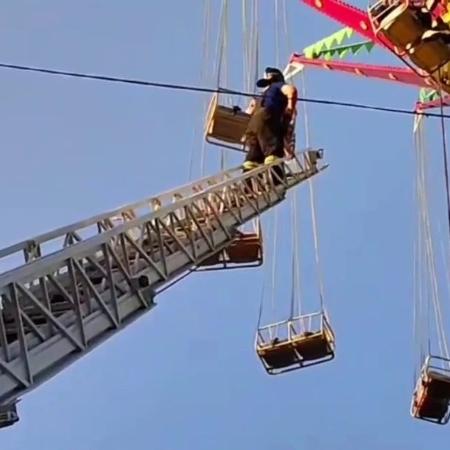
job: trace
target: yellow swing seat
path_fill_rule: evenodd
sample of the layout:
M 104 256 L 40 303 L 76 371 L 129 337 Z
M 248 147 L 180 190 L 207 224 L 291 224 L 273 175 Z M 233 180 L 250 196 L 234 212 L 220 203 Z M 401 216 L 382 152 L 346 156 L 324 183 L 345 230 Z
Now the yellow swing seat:
M 250 119 L 250 115 L 243 111 L 219 104 L 219 94 L 214 94 L 211 100 L 206 118 L 206 123 L 205 138 L 208 143 L 221 146 L 235 150 L 243 151 L 243 142 L 246 129 Z
M 333 331 L 324 312 L 303 315 L 281 322 L 262 327 L 258 330 L 255 344 L 257 353 L 264 367 L 269 374 L 279 374 L 306 367 L 323 363 L 334 358 L 335 354 L 335 339 Z
M 229 246 L 201 262 L 200 267 L 204 270 L 212 270 L 232 268 L 244 268 L 257 267 L 263 265 L 263 246 L 262 237 L 259 232 L 247 233 L 239 232 L 236 237 Z

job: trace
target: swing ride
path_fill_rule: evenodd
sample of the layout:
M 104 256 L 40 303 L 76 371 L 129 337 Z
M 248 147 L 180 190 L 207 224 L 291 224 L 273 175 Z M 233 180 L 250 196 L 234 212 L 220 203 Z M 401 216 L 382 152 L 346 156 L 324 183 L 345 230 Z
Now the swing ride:
M 24 241 L 0 251 L 0 262 L 16 256 L 24 259 L 0 276 L 0 427 L 11 426 L 19 420 L 16 405 L 20 398 L 63 370 L 95 347 L 156 306 L 154 297 L 193 272 L 218 271 L 264 266 L 271 246 L 263 243 L 263 213 L 273 211 L 280 204 L 289 204 L 292 212 L 292 291 L 290 309 L 281 319 L 262 323 L 263 297 L 254 343 L 255 352 L 267 374 L 277 375 L 329 362 L 335 358 L 336 338 L 325 304 L 325 295 L 319 260 L 319 247 L 313 181 L 327 166 L 322 163 L 323 151 L 307 145 L 292 158 L 278 159 L 243 173 L 240 167 L 226 168 L 227 159 L 245 152 L 244 138 L 251 115 L 243 104 L 236 105 L 233 95 L 218 90 L 211 96 L 205 116 L 204 142 L 215 147 L 221 159 L 220 171 L 164 193 Z M 301 54 L 293 54 L 285 71 L 286 78 L 291 79 L 306 67 L 322 68 L 422 87 L 417 112 L 450 104 L 449 48 L 442 38 L 421 41 L 422 36 L 428 31 L 416 6 L 406 2 L 378 2 L 365 12 L 337 0 L 302 0 L 308 5 L 348 27 L 304 49 Z M 417 264 L 426 283 L 418 288 L 416 321 L 428 322 L 432 313 L 435 318 L 439 351 L 432 354 L 430 337 L 421 342 L 420 372 L 411 403 L 411 416 L 442 425 L 450 421 L 450 362 L 436 283 L 436 261 L 430 241 L 432 233 L 427 188 L 427 173 L 423 146 L 417 144 L 417 189 L 419 238 Z M 317 272 L 319 305 L 311 313 L 300 302 L 297 198 L 295 194 L 287 202 L 289 192 L 301 184 L 309 186 L 314 264 Z M 257 4 L 256 0 L 249 12 L 244 5 L 244 90 L 253 92 L 259 69 L 259 42 L 257 24 Z M 376 45 L 388 49 L 409 67 L 378 66 L 334 61 L 332 56 L 371 50 Z M 227 3 L 223 0 L 217 70 L 218 88 L 221 80 L 225 48 Z M 286 150 L 295 148 L 295 131 L 291 126 L 284 142 Z M 354 32 L 362 35 L 370 41 L 342 46 Z M 276 231 L 272 251 L 272 298 L 276 264 Z M 260 95 L 254 91 L 254 102 Z
M 431 329 L 427 338 L 420 345 L 420 371 L 414 391 L 411 406 L 411 415 L 415 418 L 439 424 L 447 424 L 450 418 L 450 358 L 439 299 L 436 268 L 437 264 L 432 245 L 432 222 L 428 204 L 430 194 L 428 190 L 429 178 L 423 141 L 423 110 L 450 106 L 450 47 L 448 39 L 438 33 L 431 39 L 427 39 L 435 33 L 431 28 L 433 20 L 438 23 L 438 31 L 448 30 L 447 1 L 414 2 L 405 0 L 379 1 L 369 7 L 367 12 L 339 0 L 300 0 L 305 4 L 347 27 L 305 48 L 302 53 L 293 53 L 284 72 L 290 79 L 308 67 L 346 73 L 366 78 L 371 78 L 420 87 L 419 101 L 415 104 L 417 114 L 415 124 L 417 164 L 417 188 L 419 248 L 418 260 L 423 267 L 416 267 L 416 274 L 421 272 L 428 292 L 422 285 L 416 287 L 419 299 L 414 301 L 417 311 L 416 322 L 428 322 L 432 320 L 429 316 L 434 315 L 436 326 L 434 342 L 438 345 L 438 356 L 431 353 Z M 374 65 L 341 61 L 348 55 L 365 52 L 369 53 L 377 46 L 389 50 L 395 57 L 401 59 L 407 67 Z M 356 33 L 369 40 L 362 42 L 346 43 Z M 447 205 L 450 212 L 449 190 L 450 186 L 446 183 Z M 446 148 L 444 143 L 443 152 L 446 172 Z M 443 121 L 441 131 L 445 143 L 445 132 Z M 431 305 L 423 306 L 428 301 Z

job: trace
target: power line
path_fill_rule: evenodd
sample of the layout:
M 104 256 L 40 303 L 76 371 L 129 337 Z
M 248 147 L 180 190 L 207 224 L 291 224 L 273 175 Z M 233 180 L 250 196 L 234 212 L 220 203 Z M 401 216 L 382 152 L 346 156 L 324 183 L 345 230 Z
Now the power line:
M 211 88 L 177 84 L 156 82 L 152 81 L 134 79 L 101 75 L 83 73 L 66 71 L 36 67 L 11 64 L 4 63 L 0 63 L 0 68 L 22 71 L 34 72 L 52 75 L 94 80 L 101 81 L 134 85 L 148 87 L 206 93 L 220 93 L 248 97 L 253 97 L 258 96 L 252 93 L 222 88 Z M 444 119 L 450 119 L 450 115 L 446 114 L 441 114 L 421 112 L 419 113 L 413 110 L 389 107 L 385 107 L 358 103 L 329 100 L 323 99 L 303 98 L 299 98 L 299 102 L 309 103 L 358 109 L 399 114 L 414 115 L 419 114 L 426 117 L 434 117 Z

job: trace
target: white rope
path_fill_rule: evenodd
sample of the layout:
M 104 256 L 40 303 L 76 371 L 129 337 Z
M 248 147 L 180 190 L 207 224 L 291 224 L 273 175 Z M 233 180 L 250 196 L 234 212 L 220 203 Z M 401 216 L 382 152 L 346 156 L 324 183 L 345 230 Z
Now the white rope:
M 292 41 L 290 33 L 287 8 L 286 0 L 281 0 L 282 2 L 283 20 L 283 24 L 285 32 L 285 40 L 286 46 L 285 53 L 286 60 L 289 55 L 288 54 L 291 50 L 293 48 Z
M 275 12 L 274 16 L 275 22 L 275 56 L 276 66 L 279 67 L 280 63 L 280 26 L 279 11 L 280 3 L 279 5 L 279 0 L 275 0 L 274 4 Z
M 255 58 L 255 63 L 251 79 L 255 83 L 257 79 L 259 74 L 259 60 L 260 42 L 259 9 L 259 4 L 258 0 L 254 0 L 253 5 L 253 34 L 252 32 L 254 38 L 253 43 L 253 54 Z
M 443 321 L 443 317 L 439 293 L 439 286 L 437 276 L 436 260 L 433 246 L 432 231 L 428 201 L 427 162 L 425 147 L 422 141 L 419 146 L 419 150 L 420 156 L 419 161 L 420 175 L 419 202 L 421 213 L 421 219 L 423 226 L 423 238 L 425 246 L 425 256 L 427 271 L 427 278 L 430 284 L 430 291 L 431 305 L 433 308 L 434 318 L 436 329 L 438 345 L 440 354 L 448 358 L 449 354 L 446 335 Z M 428 338 L 430 341 L 430 333 L 428 333 Z
M 276 208 L 274 212 L 273 240 L 273 246 L 272 250 L 273 254 L 272 261 L 272 267 L 271 290 L 271 296 L 272 314 L 275 318 L 276 308 L 276 272 L 277 260 L 278 238 L 278 208 Z
M 319 286 L 319 291 L 321 312 L 324 312 L 324 305 L 325 291 L 323 277 L 320 260 L 319 243 L 317 223 L 317 217 L 315 201 L 315 197 L 313 180 L 311 177 L 308 182 L 310 198 L 311 214 L 313 233 L 314 247 L 316 268 Z M 307 107 L 305 105 L 303 109 L 304 122 L 305 142 L 306 148 L 309 148 L 310 144 L 310 131 Z M 306 86 L 305 75 L 302 71 L 302 95 L 306 97 Z
M 243 37 L 243 70 L 244 90 L 248 92 L 250 88 L 249 84 L 249 79 L 250 63 L 249 65 L 250 57 L 250 53 L 249 44 L 250 38 L 249 21 L 247 4 L 247 0 L 242 0 L 242 15 Z
M 317 224 L 317 216 L 315 202 L 314 186 L 310 179 L 309 185 L 311 212 L 313 228 L 313 233 L 315 256 L 315 260 L 318 280 L 319 284 L 319 288 L 320 300 L 321 311 L 324 312 L 324 299 L 325 295 L 324 288 L 324 284 L 321 266 L 319 255 L 319 244 Z
M 200 76 L 201 84 L 206 84 L 210 81 L 208 79 L 209 69 L 211 64 L 210 57 L 210 34 L 211 12 L 211 7 L 210 0 L 204 0 L 203 27 L 203 48 L 201 72 Z M 194 170 L 194 164 L 196 160 L 196 151 L 198 147 L 196 138 L 198 130 L 196 126 L 193 131 L 192 142 L 190 150 L 188 177 L 189 181 L 195 177 Z M 206 144 L 204 140 L 202 140 L 202 144 L 200 152 L 200 174 L 203 175 L 205 162 L 204 162 L 206 150 Z M 202 105 L 202 111 L 201 116 L 205 117 L 207 111 L 209 100 L 205 100 Z
M 299 239 L 300 229 L 298 217 L 298 198 L 297 191 L 294 190 L 292 200 L 292 240 L 293 262 L 293 302 L 292 309 L 295 315 L 302 315 L 302 300 L 300 256 L 300 241 Z M 295 300 L 297 300 L 296 305 Z
M 422 331 L 424 327 L 421 323 L 427 312 L 423 310 L 423 285 L 422 281 L 423 277 L 422 269 L 423 265 L 423 236 L 421 216 L 421 209 L 417 207 L 417 216 L 416 221 L 417 231 L 414 244 L 413 259 L 413 325 L 413 330 L 414 354 L 418 355 L 418 360 L 415 361 L 413 379 L 413 387 L 415 384 L 425 356 L 424 345 L 424 335 Z M 420 150 L 420 123 L 414 133 L 415 139 L 416 173 L 415 192 L 416 201 L 420 200 L 419 199 L 421 183 L 419 158 L 421 157 Z

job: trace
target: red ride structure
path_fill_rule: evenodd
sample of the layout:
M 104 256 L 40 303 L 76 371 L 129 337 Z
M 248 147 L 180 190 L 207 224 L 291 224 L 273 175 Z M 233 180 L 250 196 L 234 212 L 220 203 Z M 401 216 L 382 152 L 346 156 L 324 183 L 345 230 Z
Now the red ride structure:
M 309 67 L 347 73 L 361 77 L 372 78 L 411 85 L 436 91 L 433 95 L 423 99 L 416 104 L 417 111 L 432 108 L 450 105 L 450 40 L 445 33 L 450 33 L 443 14 L 447 9 L 446 5 L 437 1 L 420 3 L 396 0 L 381 0 L 365 11 L 339 0 L 300 0 L 305 4 L 346 27 L 348 31 L 357 33 L 368 40 L 358 45 L 383 47 L 401 60 L 406 67 L 398 66 L 373 65 L 332 60 L 330 54 L 347 51 L 349 46 L 329 48 L 323 52 L 309 53 L 294 53 L 290 59 L 288 69 L 291 73 Z

